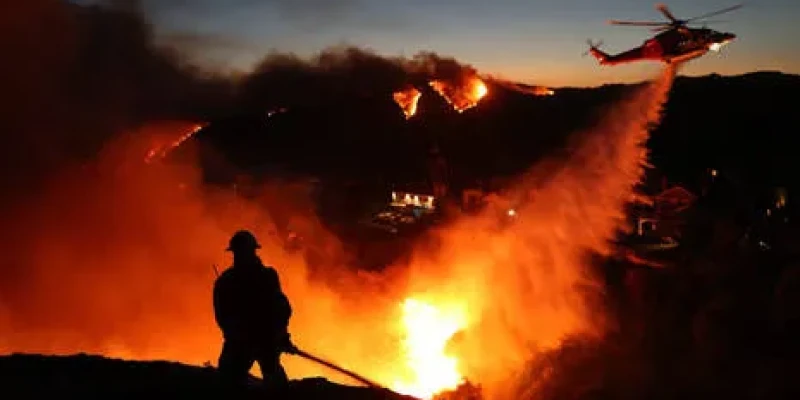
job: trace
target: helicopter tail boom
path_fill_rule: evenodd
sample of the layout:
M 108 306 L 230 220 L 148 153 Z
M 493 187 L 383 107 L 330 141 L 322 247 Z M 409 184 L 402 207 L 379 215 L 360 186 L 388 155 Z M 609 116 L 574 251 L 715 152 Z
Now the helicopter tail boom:
M 602 45 L 602 41 L 595 43 L 590 40 L 586 40 L 589 47 L 588 51 L 583 55 L 590 54 L 603 66 L 611 56 L 598 48 Z
M 610 57 L 611 56 L 602 51 L 595 47 L 591 47 L 588 52 L 595 58 L 596 58 L 601 65 L 605 65 L 609 63 L 607 61 Z
M 628 63 L 647 58 L 644 53 L 642 48 L 638 47 L 618 54 L 611 55 L 599 49 L 597 45 L 590 44 L 589 53 L 597 60 L 600 65 L 609 66 Z

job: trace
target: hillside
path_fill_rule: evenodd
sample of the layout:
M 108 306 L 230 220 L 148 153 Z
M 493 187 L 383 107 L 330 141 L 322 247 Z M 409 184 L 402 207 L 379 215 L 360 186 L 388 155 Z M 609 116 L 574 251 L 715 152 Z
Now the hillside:
M 167 395 L 174 399 L 193 398 L 231 398 L 220 385 L 213 368 L 196 367 L 177 363 L 156 361 L 148 362 L 119 360 L 81 354 L 72 356 L 49 356 L 15 354 L 0 357 L 0 379 L 5 393 L 16 393 L 12 398 L 160 398 Z M 290 398 L 297 399 L 408 400 L 414 399 L 374 389 L 339 385 L 320 378 L 309 378 L 292 382 Z M 264 394 L 254 387 L 248 398 L 263 398 Z
M 739 76 L 725 77 L 715 75 L 677 80 L 666 109 L 665 119 L 654 133 L 651 143 L 654 163 L 669 173 L 683 180 L 691 180 L 696 171 L 706 168 L 717 168 L 741 181 L 754 184 L 797 186 L 800 182 L 799 165 L 793 151 L 794 136 L 798 130 L 794 107 L 794 99 L 800 87 L 800 76 L 771 72 L 757 72 Z
M 557 154 L 574 134 L 590 128 L 599 115 L 614 111 L 613 105 L 636 85 L 607 85 L 594 88 L 557 88 L 555 96 L 532 96 L 489 83 L 489 94 L 474 108 L 458 114 L 431 91 L 423 91 L 417 115 L 407 121 L 389 93 L 352 96 L 345 94 L 336 102 L 296 107 L 267 117 L 263 110 L 215 120 L 196 136 L 196 142 L 183 149 L 202 144 L 207 171 L 219 174 L 223 166 L 253 174 L 277 170 L 322 176 L 357 178 L 362 180 L 412 181 L 425 179 L 425 158 L 430 146 L 436 142 L 448 158 L 456 184 L 490 176 L 517 174 L 545 155 Z M 692 182 L 708 167 L 722 168 L 748 182 L 778 182 L 792 186 L 800 182 L 793 172 L 798 165 L 790 152 L 794 122 L 791 99 L 800 87 L 800 76 L 767 72 L 760 72 L 738 76 L 679 77 L 676 81 L 661 124 L 654 131 L 650 144 L 654 164 L 665 174 L 676 180 Z

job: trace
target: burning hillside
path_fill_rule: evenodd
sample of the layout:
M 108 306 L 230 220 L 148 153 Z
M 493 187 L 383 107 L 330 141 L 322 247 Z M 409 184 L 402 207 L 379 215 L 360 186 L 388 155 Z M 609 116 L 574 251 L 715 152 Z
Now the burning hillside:
M 211 318 L 208 302 L 212 263 L 227 264 L 222 250 L 230 232 L 243 226 L 252 228 L 263 241 L 262 256 L 279 270 L 296 312 L 290 327 L 297 344 L 309 351 L 327 357 L 401 392 L 428 399 L 465 381 L 479 382 L 491 398 L 506 397 L 505 388 L 538 351 L 556 347 L 566 336 L 599 334 L 602 326 L 584 298 L 586 288 L 594 285 L 584 257 L 587 250 L 608 252 L 608 241 L 623 224 L 622 209 L 643 173 L 648 125 L 656 122 L 672 78 L 671 72 L 613 107 L 601 124 L 579 136 L 573 157 L 556 162 L 562 166 L 554 170 L 549 163 L 531 169 L 518 185 L 518 192 L 533 193 L 533 201 L 519 209 L 519 223 L 502 232 L 491 228 L 494 220 L 488 216 L 466 217 L 438 231 L 438 250 L 419 250 L 409 265 L 398 265 L 378 274 L 351 273 L 341 247 L 304 208 L 308 200 L 303 186 L 268 184 L 256 203 L 203 186 L 195 171 L 159 164 L 143 165 L 135 143 L 147 132 L 134 133 L 107 149 L 92 170 L 65 171 L 44 195 L 18 209 L 10 220 L 17 234 L 9 261 L 26 268 L 17 271 L 3 297 L 5 326 L 12 327 L 3 338 L 4 350 L 56 353 L 84 351 L 129 358 L 164 358 L 198 364 L 215 358 L 220 341 Z M 326 250 L 325 270 L 284 249 L 281 239 L 273 235 L 275 218 L 290 215 L 306 218 L 304 236 Z M 285 360 L 292 376 L 320 375 L 341 378 L 298 359 Z
M 475 76 L 462 78 L 456 83 L 449 83 L 445 81 L 437 80 L 430 81 L 430 86 L 446 100 L 459 113 L 464 111 L 477 105 L 480 100 L 488 93 L 487 87 L 481 79 Z
M 453 59 L 428 52 L 421 52 L 410 58 L 387 58 L 358 48 L 343 47 L 329 49 L 305 60 L 293 55 L 276 53 L 267 56 L 241 84 L 243 100 L 248 107 L 257 108 L 314 104 L 320 106 L 331 104 L 355 97 L 386 97 L 394 100 L 408 119 L 416 114 L 418 103 L 423 92 L 423 86 L 429 86 L 456 111 L 460 113 L 477 105 L 488 93 L 488 85 L 476 69 Z M 507 89 L 538 96 L 554 94 L 552 90 L 541 87 L 526 88 L 505 83 Z M 492 82 L 504 83 L 494 78 L 487 78 Z
M 536 96 L 552 96 L 556 92 L 548 87 L 523 85 L 490 77 L 482 78 L 474 71 L 470 69 L 465 69 L 462 75 L 450 80 L 440 80 L 436 79 L 429 81 L 428 85 L 446 101 L 456 112 L 461 113 L 476 106 L 490 92 L 485 82 L 489 82 L 520 93 Z M 418 103 L 422 93 L 412 86 L 395 92 L 393 96 L 394 100 L 403 111 L 407 119 L 412 117 L 416 114 Z
M 403 112 L 407 119 L 413 117 L 416 113 L 418 105 L 418 102 L 422 94 L 420 91 L 413 87 L 408 87 L 393 94 L 393 98 Z

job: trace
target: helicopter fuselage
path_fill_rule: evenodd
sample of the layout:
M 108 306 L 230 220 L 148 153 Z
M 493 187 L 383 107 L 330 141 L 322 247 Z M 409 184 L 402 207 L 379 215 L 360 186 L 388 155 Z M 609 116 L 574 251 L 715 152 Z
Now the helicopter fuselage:
M 668 63 L 684 62 L 701 56 L 710 51 L 718 51 L 723 46 L 737 38 L 733 33 L 721 32 L 706 28 L 691 28 L 687 24 L 701 22 L 707 18 L 725 13 L 741 8 L 741 4 L 729 7 L 688 19 L 677 19 L 665 4 L 656 4 L 656 9 L 663 14 L 667 21 L 663 22 L 645 21 L 626 21 L 612 20 L 607 22 L 613 25 L 640 26 L 651 27 L 654 32 L 661 32 L 649 39 L 640 46 L 615 55 L 610 55 L 598 49 L 597 45 L 589 41 L 589 53 L 597 59 L 601 65 L 611 65 L 648 60 L 656 60 Z
M 704 28 L 691 29 L 687 28 L 676 28 L 661 33 L 652 38 L 647 40 L 640 46 L 615 55 L 606 54 L 595 47 L 590 48 L 590 53 L 603 65 L 612 65 L 640 61 L 661 61 L 668 64 L 688 61 L 699 57 L 705 54 L 710 50 L 717 51 L 726 44 L 735 39 L 735 35 L 731 33 L 720 32 Z

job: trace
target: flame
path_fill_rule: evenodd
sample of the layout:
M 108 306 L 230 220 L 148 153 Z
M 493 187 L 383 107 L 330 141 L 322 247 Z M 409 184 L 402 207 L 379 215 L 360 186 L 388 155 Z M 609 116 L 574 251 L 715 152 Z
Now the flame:
M 481 99 L 488 93 L 488 89 L 484 82 L 478 79 L 473 81 L 472 93 L 472 97 L 475 98 L 476 103 Z
M 441 80 L 432 80 L 428 84 L 453 107 L 453 109 L 460 113 L 477 105 L 480 100 L 488 94 L 488 88 L 484 82 L 478 77 L 468 77 L 460 80 L 458 83 L 452 83 Z
M 393 95 L 394 100 L 405 114 L 406 120 L 412 117 L 416 114 L 418 102 L 421 97 L 422 93 L 414 87 L 410 87 L 396 92 Z
M 175 140 L 165 145 L 159 145 L 152 148 L 148 151 L 144 159 L 144 163 L 150 163 L 156 159 L 163 159 L 172 151 L 180 146 L 184 142 L 192 137 L 206 126 L 206 124 L 194 124 L 192 128 Z
M 658 122 L 674 72 L 653 83 L 636 89 L 626 100 L 614 105 L 593 129 L 580 133 L 569 158 L 552 160 L 533 166 L 510 191 L 528 201 L 514 202 L 515 222 L 502 230 L 497 229 L 497 214 L 461 218 L 434 232 L 436 246 L 418 245 L 410 259 L 379 273 L 353 272 L 343 245 L 308 210 L 313 208 L 307 185 L 278 182 L 264 184 L 255 200 L 244 199 L 231 191 L 211 190 L 202 181 L 201 171 L 156 162 L 146 168 L 141 165 L 142 148 L 131 150 L 129 141 L 109 146 L 95 163 L 98 167 L 87 174 L 84 169 L 68 169 L 37 196 L 2 216 L 9 228 L 7 259 L 9 267 L 0 281 L 1 352 L 100 353 L 113 357 L 172 360 L 199 365 L 218 358 L 221 341 L 209 304 L 209 287 L 214 279 L 212 264 L 227 265 L 230 260 L 223 250 L 231 232 L 243 227 L 252 229 L 261 241 L 263 260 L 276 268 L 294 308 L 290 329 L 294 342 L 303 349 L 398 390 L 428 398 L 463 381 L 480 382 L 488 398 L 535 398 L 531 395 L 504 392 L 540 351 L 555 348 L 567 337 L 601 333 L 603 315 L 584 296 L 597 283 L 586 273 L 587 251 L 612 252 L 610 241 L 626 223 L 624 211 L 643 175 L 650 126 Z M 290 377 L 320 376 L 348 384 L 341 376 L 294 356 L 282 359 Z M 316 258 L 286 250 L 282 237 L 272 233 L 292 218 L 298 222 L 296 230 Z M 133 168 L 115 168 L 123 161 L 132 161 Z M 481 94 L 480 86 L 474 83 L 471 94 Z
M 408 298 L 403 303 L 403 323 L 405 331 L 405 337 L 403 344 L 406 355 L 406 364 L 410 370 L 412 375 L 409 380 L 395 382 L 393 388 L 400 393 L 417 397 L 423 399 L 431 399 L 434 395 L 443 391 L 456 389 L 465 380 L 458 368 L 458 359 L 451 355 L 446 354 L 445 350 L 448 343 L 456 333 L 465 328 L 467 323 L 466 311 L 462 305 L 450 307 L 446 309 L 412 298 Z
M 535 86 L 517 83 L 509 80 L 491 76 L 487 76 L 485 79 L 490 81 L 494 84 L 521 93 L 536 96 L 550 96 L 555 95 L 555 90 L 544 86 Z

